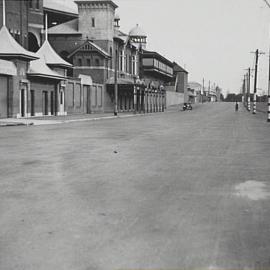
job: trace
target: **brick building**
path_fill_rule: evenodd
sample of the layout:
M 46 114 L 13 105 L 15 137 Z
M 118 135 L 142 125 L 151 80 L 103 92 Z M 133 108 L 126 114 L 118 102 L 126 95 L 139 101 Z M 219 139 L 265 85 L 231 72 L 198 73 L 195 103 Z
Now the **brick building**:
M 155 52 L 146 51 L 146 42 L 147 36 L 138 24 L 127 34 L 122 32 L 119 25 L 120 19 L 116 14 L 117 5 L 112 0 L 81 0 L 75 1 L 74 6 L 66 5 L 50 0 L 32 0 L 20 1 L 20 6 L 16 0 L 8 0 L 6 6 L 7 30 L 24 48 L 34 52 L 37 59 L 25 63 L 24 76 L 23 80 L 27 86 L 23 99 L 21 93 L 17 117 L 81 113 L 110 112 L 114 110 L 115 92 L 115 86 L 118 91 L 118 111 L 129 111 L 150 112 L 163 111 L 166 106 L 166 87 L 175 80 L 174 64 L 166 58 Z M 13 63 L 9 63 L 10 73 L 5 75 L 16 77 Z M 45 38 L 45 21 L 49 26 L 48 32 L 49 38 Z M 2 58 L 0 50 L 1 61 L 8 61 Z M 18 104 L 11 105 L 16 108 Z

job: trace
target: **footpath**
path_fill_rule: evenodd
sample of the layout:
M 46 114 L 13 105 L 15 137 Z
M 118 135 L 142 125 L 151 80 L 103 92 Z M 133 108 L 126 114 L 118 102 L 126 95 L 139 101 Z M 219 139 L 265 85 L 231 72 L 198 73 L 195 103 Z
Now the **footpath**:
M 136 117 L 143 116 L 152 115 L 160 113 L 164 113 L 165 112 L 149 113 L 141 113 L 125 112 L 121 112 L 116 116 L 114 116 L 113 113 L 108 113 L 86 114 L 81 114 L 62 116 L 46 116 L 42 117 L 20 118 L 10 118 L 0 119 L 0 127 L 23 126 L 32 126 L 49 125 L 53 125 L 69 123 L 78 122 L 94 121 L 103 120 L 123 118 Z M 166 109 L 165 113 L 167 113 L 179 111 L 179 105 L 171 106 Z

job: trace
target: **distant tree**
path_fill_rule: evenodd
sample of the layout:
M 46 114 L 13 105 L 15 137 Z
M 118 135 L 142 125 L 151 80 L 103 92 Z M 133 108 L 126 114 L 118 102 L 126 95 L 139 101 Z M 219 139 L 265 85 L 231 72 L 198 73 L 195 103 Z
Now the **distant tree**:
M 233 93 L 228 93 L 228 94 L 225 100 L 227 102 L 235 102 L 236 100 L 236 95 Z
M 236 94 L 236 100 L 235 101 L 241 102 L 242 100 L 243 95 L 242 94 L 238 94 L 237 96 Z

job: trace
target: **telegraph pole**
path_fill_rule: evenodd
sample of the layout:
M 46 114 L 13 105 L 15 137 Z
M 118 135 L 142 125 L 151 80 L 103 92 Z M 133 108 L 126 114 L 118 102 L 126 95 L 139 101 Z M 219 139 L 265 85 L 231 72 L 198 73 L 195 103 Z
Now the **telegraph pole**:
M 252 69 L 248 68 L 247 81 L 247 108 L 249 112 L 251 110 L 250 97 L 250 93 L 251 77 L 251 70 Z
M 210 90 L 211 86 L 211 81 L 209 79 L 208 92 L 208 101 L 209 103 L 210 92 L 211 88 Z
M 270 48 L 269 50 L 269 71 L 268 86 L 268 94 L 267 109 L 267 122 L 270 122 Z M 264 0 L 264 1 L 269 8 L 270 8 L 270 2 L 269 4 L 268 0 Z
M 259 50 L 257 49 L 255 53 L 255 68 L 254 87 L 253 104 L 253 114 L 256 114 L 257 98 L 257 83 L 258 67 L 258 62 L 259 54 Z
M 267 104 L 267 122 L 270 122 L 270 47 L 269 49 L 269 67 L 268 82 L 268 89 Z
M 117 116 L 118 114 L 118 78 L 117 74 L 118 66 L 118 54 L 116 50 L 115 55 L 115 64 L 114 81 L 114 115 Z
M 244 75 L 243 86 L 243 93 L 242 102 L 245 108 L 246 98 L 246 74 Z
M 204 93 L 205 87 L 205 80 L 203 77 L 203 84 L 201 96 L 202 100 L 202 104 L 203 102 Z

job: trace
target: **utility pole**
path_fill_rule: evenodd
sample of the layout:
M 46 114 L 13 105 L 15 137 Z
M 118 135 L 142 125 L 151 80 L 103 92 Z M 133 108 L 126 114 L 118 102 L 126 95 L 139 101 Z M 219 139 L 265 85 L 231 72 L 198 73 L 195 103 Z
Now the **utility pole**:
M 246 90 L 245 92 L 246 88 L 246 75 L 244 75 L 243 83 L 242 90 L 242 102 L 245 107 L 245 98 Z
M 115 53 L 115 64 L 114 81 L 114 115 L 117 116 L 118 114 L 118 71 L 117 73 L 118 67 L 118 54 L 116 50 Z
M 248 68 L 247 81 L 247 108 L 249 112 L 251 110 L 250 97 L 250 93 L 251 77 L 251 70 L 252 69 Z
M 270 48 L 269 50 L 269 71 L 268 86 L 268 93 L 267 108 L 267 122 L 270 122 Z M 270 4 L 268 0 L 264 0 L 264 1 L 269 8 L 270 8 Z
M 269 49 L 269 67 L 268 82 L 268 89 L 267 104 L 267 122 L 270 122 L 270 47 Z
M 211 81 L 209 80 L 208 93 L 208 101 L 209 103 L 210 91 L 211 85 Z
M 259 50 L 257 49 L 255 53 L 255 68 L 254 87 L 253 104 L 253 114 L 256 114 L 256 109 L 257 103 L 256 105 L 257 99 L 257 83 L 258 67 L 258 62 L 259 54 Z
M 205 80 L 203 77 L 203 84 L 201 96 L 202 100 L 202 104 L 203 102 L 204 93 L 205 87 Z

